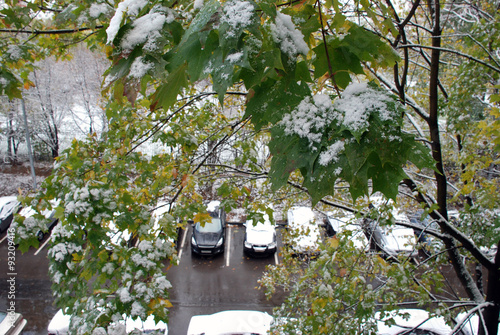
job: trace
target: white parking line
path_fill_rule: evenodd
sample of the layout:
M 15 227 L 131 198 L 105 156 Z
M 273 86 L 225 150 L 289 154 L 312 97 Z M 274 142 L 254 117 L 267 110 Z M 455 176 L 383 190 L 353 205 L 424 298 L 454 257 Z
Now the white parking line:
M 182 235 L 182 241 L 180 247 L 180 249 L 178 255 L 179 262 L 180 262 L 184 248 L 185 242 L 186 242 L 187 230 L 187 226 L 186 229 L 182 229 L 181 231 Z
M 50 236 L 49 236 L 46 241 L 42 244 L 34 254 L 36 256 L 45 246 L 50 240 Z
M 274 253 L 275 265 L 279 265 L 278 251 L 277 253 L 277 251 Z
M 7 240 L 7 236 L 8 235 L 4 236 L 5 237 L 1 239 L 0 242 L 1 244 L 6 238 Z
M 227 232 L 226 235 L 228 236 L 226 246 L 225 256 L 226 258 L 226 267 L 229 267 L 230 263 L 230 251 L 231 237 L 231 233 L 230 230 L 228 235 Z M 229 230 L 231 226 L 228 226 L 227 230 Z

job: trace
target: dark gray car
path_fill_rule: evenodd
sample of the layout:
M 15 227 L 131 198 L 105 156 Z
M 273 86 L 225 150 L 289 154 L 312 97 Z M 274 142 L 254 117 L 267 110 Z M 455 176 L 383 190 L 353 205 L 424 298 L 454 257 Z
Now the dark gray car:
M 211 221 L 203 223 L 198 222 L 194 224 L 191 242 L 191 246 L 192 254 L 203 255 L 214 255 L 222 253 L 224 251 L 225 233 L 225 212 L 218 201 L 212 201 L 207 207 L 207 211 L 211 218 Z

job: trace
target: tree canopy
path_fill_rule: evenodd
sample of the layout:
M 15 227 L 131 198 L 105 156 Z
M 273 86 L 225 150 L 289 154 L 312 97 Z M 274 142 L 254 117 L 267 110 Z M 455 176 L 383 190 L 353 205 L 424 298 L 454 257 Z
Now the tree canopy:
M 360 325 L 374 326 L 369 323 L 375 309 L 390 310 L 400 302 L 414 299 L 451 318 L 456 309 L 473 304 L 483 311 L 486 328 L 479 327 L 479 333 L 497 333 L 500 307 L 500 255 L 491 256 L 483 250 L 498 250 L 498 131 L 500 63 L 498 1 L 465 1 L 460 3 L 431 0 L 402 3 L 387 1 L 302 1 L 198 0 L 128 1 L 62 1 L 52 2 L 6 1 L 0 12 L 1 55 L 0 92 L 14 100 L 35 84 L 28 79 L 35 61 L 49 56 L 67 59 L 74 44 L 85 43 L 91 49 L 103 49 L 112 63 L 102 80 L 109 129 L 102 138 L 90 135 L 85 141 L 77 141 L 58 157 L 53 174 L 45 182 L 43 191 L 24 200 L 41 211 L 55 198 L 61 224 L 54 233 L 49 254 L 57 304 L 77 316 L 72 326 L 80 333 L 90 333 L 121 313 L 140 318 L 152 312 L 159 319 L 167 318 L 169 284 L 164 275 L 165 263 L 176 263 L 172 241 L 179 226 L 202 208 L 202 199 L 219 196 L 227 209 L 242 207 L 254 216 L 260 203 L 277 202 L 281 193 L 297 190 L 314 205 L 339 207 L 376 220 L 382 213 L 367 210 L 365 196 L 378 192 L 416 213 L 419 208 L 437 224 L 425 230 L 441 242 L 439 251 L 419 266 L 404 259 L 389 264 L 376 256 L 359 253 L 342 238 L 328 241 L 318 259 L 306 268 L 290 259 L 283 269 L 270 269 L 262 285 L 295 283 L 291 296 L 278 313 L 298 320 L 285 327 L 299 327 L 305 333 L 351 332 L 361 332 Z M 450 261 L 466 292 L 468 301 L 451 305 L 431 292 L 442 278 L 433 268 Z M 483 293 L 464 259 L 485 267 L 489 284 Z M 159 219 L 152 215 L 160 200 L 169 202 L 170 214 Z M 96 306 L 108 308 L 108 319 L 96 321 L 89 312 Z M 19 239 L 22 250 L 37 243 L 35 236 L 25 235 Z M 403 296 L 395 295 L 394 287 L 411 286 Z M 389 225 L 402 224 L 389 215 L 382 223 Z M 459 210 L 458 223 L 452 223 L 451 209 Z M 126 237 L 116 244 L 112 236 L 123 233 Z M 303 287 L 312 288 L 313 294 L 306 298 Z M 145 146 L 156 146 L 154 152 L 145 152 Z M 377 286 L 373 278 L 384 281 Z

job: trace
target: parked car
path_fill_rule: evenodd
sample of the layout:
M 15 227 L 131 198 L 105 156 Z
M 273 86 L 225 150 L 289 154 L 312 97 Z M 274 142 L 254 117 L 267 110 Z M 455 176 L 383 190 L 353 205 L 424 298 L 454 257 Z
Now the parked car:
M 375 315 L 375 319 L 377 320 L 377 335 L 398 335 L 402 334 L 413 335 L 448 335 L 452 333 L 452 329 L 447 325 L 443 317 L 431 317 L 427 311 L 419 309 L 402 309 L 392 312 L 390 312 L 388 316 L 381 318 L 381 315 L 378 311 Z M 390 322 L 387 324 L 384 322 L 392 318 L 394 322 Z M 401 316 L 403 313 L 405 317 Z
M 370 243 L 370 248 L 375 251 L 382 252 L 383 255 L 387 257 L 397 257 L 400 255 L 411 257 L 415 257 L 418 255 L 418 251 L 416 247 L 416 238 L 413 229 L 396 225 L 389 227 L 379 225 L 377 221 L 369 219 L 363 219 L 362 224 L 366 236 Z
M 470 315 L 469 316 L 467 312 L 461 312 L 455 319 L 457 323 L 461 324 L 460 330 L 461 330 L 464 335 L 475 335 L 477 334 L 480 320 L 479 316 L 475 313 Z M 500 335 L 500 326 L 497 332 L 497 335 Z
M 225 233 L 226 215 L 224 210 L 221 206 L 219 201 L 212 201 L 207 206 L 207 213 L 211 216 L 211 221 L 202 223 L 197 221 L 194 225 L 191 240 L 191 246 L 192 254 L 203 255 L 215 255 L 224 252 Z
M 233 310 L 229 311 L 224 311 L 208 315 L 201 315 L 193 316 L 190 321 L 187 333 L 187 335 L 218 334 L 241 334 L 266 335 L 270 330 L 273 319 L 270 315 L 264 312 L 243 310 Z
M 326 219 L 326 228 L 327 236 L 332 236 L 349 231 L 349 238 L 357 249 L 362 250 L 369 251 L 369 244 L 359 220 L 355 220 L 354 215 L 347 214 L 341 217 L 328 215 Z
M 416 238 L 420 246 L 419 250 L 424 258 L 430 257 L 434 253 L 441 247 L 442 243 L 433 237 L 427 232 L 434 231 L 440 231 L 438 224 L 428 216 L 422 218 L 423 211 L 419 211 L 408 216 L 411 223 L 415 226 L 420 228 L 413 228 Z
M 414 230 L 396 223 L 389 226 L 381 225 L 378 220 L 374 220 L 369 218 L 362 219 L 362 225 L 366 236 L 370 243 L 371 249 L 382 253 L 382 255 L 389 258 L 401 255 L 409 257 L 414 257 L 418 256 L 418 251 L 416 247 L 417 243 Z M 382 197 L 377 195 L 371 197 L 370 209 L 376 208 L 385 205 L 389 205 L 392 216 L 396 222 L 410 224 L 410 220 L 406 214 L 402 212 L 395 206 L 391 207 L 392 200 L 386 200 Z
M 7 230 L 12 222 L 14 216 L 21 208 L 21 203 L 17 199 L 17 197 L 13 196 L 9 196 L 5 197 L 0 197 L 0 234 Z
M 125 324 L 126 332 L 127 334 L 131 332 L 136 329 L 140 330 L 144 333 L 150 333 L 154 331 L 160 332 L 165 335 L 169 334 L 168 333 L 168 325 L 161 321 L 157 323 L 154 320 L 154 315 L 150 315 L 144 320 L 127 318 L 125 321 L 118 321 Z M 64 335 L 69 334 L 69 329 L 71 318 L 71 316 L 65 314 L 61 308 L 54 316 L 51 320 L 48 326 L 48 335 Z
M 260 219 L 255 225 L 253 220 L 247 220 L 245 224 L 244 224 L 246 228 L 244 240 L 244 252 L 249 255 L 254 256 L 267 256 L 275 253 L 277 248 L 275 226 L 271 222 L 268 215 L 264 214 L 261 221 Z
M 0 311 L 0 334 L 5 335 L 17 335 L 21 333 L 27 323 L 27 320 L 23 318 L 22 314 L 13 312 Z
M 319 251 L 319 245 L 321 237 L 320 228 L 313 210 L 309 207 L 292 207 L 287 211 L 288 233 L 288 237 L 286 237 L 284 242 L 290 246 L 294 254 L 299 255 L 315 256 Z
M 58 219 L 54 217 L 55 215 L 55 209 L 46 209 L 41 213 L 45 218 L 45 223 L 47 227 L 47 231 L 49 231 L 58 223 Z M 32 207 L 28 206 L 20 210 L 19 214 L 24 217 L 27 218 L 33 216 L 36 212 Z M 45 234 L 42 230 L 38 230 L 36 234 L 37 237 L 40 242 L 43 238 L 44 238 Z

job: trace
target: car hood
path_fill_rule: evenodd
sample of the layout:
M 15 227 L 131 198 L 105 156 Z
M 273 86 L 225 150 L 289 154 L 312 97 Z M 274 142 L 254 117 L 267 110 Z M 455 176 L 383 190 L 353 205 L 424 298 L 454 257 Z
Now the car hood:
M 193 234 L 198 245 L 216 245 L 219 240 L 222 236 L 222 232 L 218 232 L 212 233 L 204 232 L 202 233 L 195 230 Z
M 274 230 L 259 230 L 247 229 L 246 234 L 246 241 L 252 244 L 257 245 L 267 245 L 273 242 L 274 242 L 274 238 L 275 234 Z
M 415 237 L 413 229 L 396 227 L 390 230 L 384 231 L 384 243 L 383 248 L 387 251 L 391 253 L 400 253 L 411 254 L 415 249 Z

